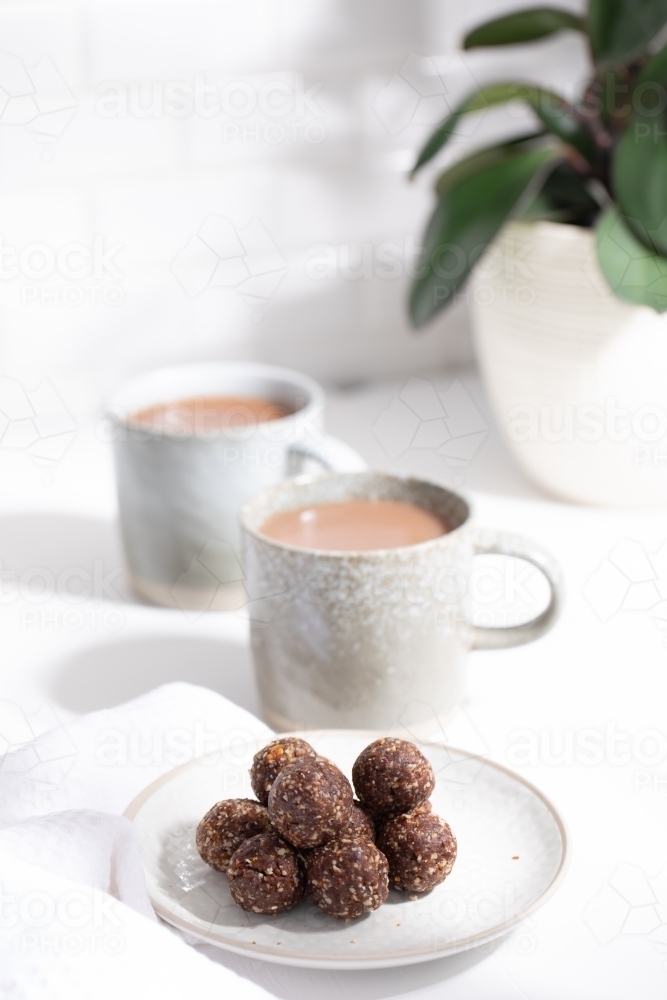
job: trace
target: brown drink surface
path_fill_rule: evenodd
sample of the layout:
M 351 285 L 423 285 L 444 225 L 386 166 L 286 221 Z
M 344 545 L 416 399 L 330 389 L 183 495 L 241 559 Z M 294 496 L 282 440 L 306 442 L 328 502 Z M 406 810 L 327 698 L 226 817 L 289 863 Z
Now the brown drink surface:
M 132 415 L 132 422 L 158 431 L 182 434 L 220 430 L 242 431 L 249 426 L 280 419 L 294 412 L 284 405 L 262 397 L 228 396 L 204 396 L 155 405 L 136 412 Z
M 338 503 L 326 503 L 285 511 L 271 516 L 260 528 L 261 533 L 269 538 L 287 544 L 304 548 L 334 551 L 352 551 L 385 549 L 418 544 L 449 532 L 449 526 L 438 516 L 415 504 L 400 501 L 355 499 Z

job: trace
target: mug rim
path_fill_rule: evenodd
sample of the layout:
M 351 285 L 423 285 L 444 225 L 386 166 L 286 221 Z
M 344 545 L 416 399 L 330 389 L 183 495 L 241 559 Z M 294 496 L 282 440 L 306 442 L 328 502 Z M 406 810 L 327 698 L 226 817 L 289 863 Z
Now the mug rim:
M 433 479 L 409 474 L 395 473 L 372 469 L 368 469 L 357 472 L 331 472 L 313 476 L 294 477 L 264 488 L 244 503 L 239 512 L 239 519 L 242 530 L 253 538 L 282 550 L 321 557 L 365 559 L 384 558 L 391 553 L 406 553 L 423 550 L 431 546 L 437 545 L 469 526 L 473 515 L 472 504 L 468 498 Z M 456 498 L 464 504 L 467 512 L 464 520 L 457 526 L 442 534 L 422 542 L 380 549 L 350 549 L 342 550 L 314 548 L 294 545 L 274 539 L 247 524 L 247 519 L 253 506 L 272 494 L 291 486 L 307 485 L 316 481 L 339 479 L 349 480 L 366 476 L 373 476 L 389 480 L 435 487 L 443 493 Z
M 316 407 L 325 405 L 325 394 L 321 385 L 311 376 L 289 368 L 251 361 L 202 361 L 163 366 L 149 369 L 118 385 L 103 407 L 104 417 L 116 426 L 137 431 L 148 437 L 185 441 L 196 435 L 183 434 L 167 429 L 158 429 L 133 422 L 131 418 L 133 411 L 130 405 L 114 401 L 114 396 L 119 398 L 127 395 L 150 379 L 171 374 L 193 372 L 198 369 L 205 373 L 235 370 L 241 375 L 245 371 L 248 375 L 282 380 L 304 390 L 308 396 L 307 402 L 299 409 L 270 421 L 271 425 L 282 425 L 306 415 Z M 124 405 L 124 415 L 120 415 L 115 408 Z M 176 394 L 172 399 L 175 404 L 182 400 Z

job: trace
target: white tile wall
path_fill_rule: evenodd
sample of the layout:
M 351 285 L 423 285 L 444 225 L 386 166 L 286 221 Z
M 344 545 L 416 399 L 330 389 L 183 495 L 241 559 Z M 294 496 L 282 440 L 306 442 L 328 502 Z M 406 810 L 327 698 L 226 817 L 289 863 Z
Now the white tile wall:
M 409 185 L 404 172 L 432 126 L 455 100 L 479 83 L 511 74 L 534 77 L 572 91 L 586 68 L 581 42 L 569 36 L 547 42 L 531 52 L 458 53 L 457 44 L 465 28 L 513 4 L 473 0 L 464 6 L 451 0 L 86 0 L 70 2 L 0 2 L 0 235 L 4 250 L 16 248 L 19 274 L 0 271 L 0 363 L 4 372 L 33 386 L 46 376 L 58 387 L 73 412 L 94 409 L 116 380 L 154 365 L 187 359 L 249 357 L 301 367 L 326 380 L 353 380 L 391 371 L 412 371 L 470 355 L 464 303 L 457 306 L 417 337 L 406 322 L 407 266 L 432 202 L 428 177 Z M 196 235 L 212 216 L 230 221 L 246 249 L 211 275 L 218 261 Z M 459 149 L 518 127 L 516 112 L 497 112 L 465 123 Z M 33 244 L 45 245 L 56 263 L 40 277 Z M 77 276 L 57 265 L 59 251 L 80 266 Z M 230 273 L 255 276 L 250 284 L 230 286 Z M 109 268 L 95 259 L 96 253 L 113 252 Z M 271 253 L 258 249 L 257 239 L 273 241 Z

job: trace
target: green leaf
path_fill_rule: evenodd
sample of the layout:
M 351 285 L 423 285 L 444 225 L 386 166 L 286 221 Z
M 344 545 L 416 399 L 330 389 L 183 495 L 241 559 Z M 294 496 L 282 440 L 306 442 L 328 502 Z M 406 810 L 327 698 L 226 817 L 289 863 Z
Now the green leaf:
M 485 149 L 471 156 L 460 161 L 440 176 L 437 181 L 435 187 L 436 194 L 441 197 L 456 186 L 460 182 L 468 177 L 473 176 L 505 161 L 512 158 L 513 154 L 511 150 L 502 146 Z
M 649 306 L 659 312 L 667 312 L 667 260 L 649 250 L 636 238 L 615 206 L 611 206 L 601 216 L 597 226 L 597 251 L 599 263 L 607 281 L 613 290 L 620 298 L 632 303 Z
M 591 226 L 600 211 L 600 205 L 588 190 L 585 179 L 568 163 L 561 163 L 548 175 L 541 189 L 521 213 L 521 218 L 526 220 L 543 219 L 585 226 Z
M 622 135 L 612 159 L 611 174 L 615 197 L 625 218 L 627 225 L 648 250 L 667 256 L 667 124 L 663 110 L 667 80 L 667 45 L 649 59 L 644 66 L 632 93 L 632 102 L 635 112 L 632 119 Z
M 667 255 L 667 124 L 663 115 L 650 115 L 636 114 L 622 136 L 615 153 L 612 165 L 612 178 L 615 197 L 629 226 L 648 249 Z
M 468 33 L 464 39 L 463 48 L 468 49 L 483 46 L 492 46 L 522 43 L 542 38 L 562 30 L 568 29 L 582 31 L 586 30 L 583 19 L 569 12 L 555 8 L 545 7 L 524 10 L 489 21 Z
M 648 45 L 667 21 L 667 0 L 589 0 L 588 19 L 588 30 L 595 59 L 597 64 L 604 67 L 626 63 L 645 53 Z
M 519 100 L 528 104 L 549 131 L 578 150 L 590 162 L 596 162 L 598 154 L 593 137 L 586 125 L 577 118 L 571 105 L 560 96 L 550 91 L 532 85 L 517 83 L 502 83 L 484 87 L 461 103 L 438 127 L 419 154 L 412 172 L 412 176 L 445 146 L 453 134 L 462 115 L 497 105 Z
M 458 162 L 443 173 L 438 179 L 435 186 L 436 194 L 440 197 L 461 180 L 497 164 L 505 161 L 515 155 L 518 147 L 528 147 L 536 140 L 542 138 L 545 134 L 544 130 L 519 137 L 502 144 L 485 148 Z
M 477 260 L 507 220 L 518 211 L 524 198 L 529 197 L 531 188 L 542 182 L 548 171 L 560 161 L 560 154 L 552 148 L 516 152 L 511 156 L 461 179 L 443 192 L 429 223 L 425 236 L 422 269 L 413 284 L 410 300 L 410 315 L 415 326 L 420 327 L 449 302 L 465 281 Z
M 648 89 L 650 84 L 656 84 L 663 87 L 667 81 L 667 45 L 666 45 L 649 58 L 643 67 L 636 84 L 635 90 L 643 85 Z
M 647 60 L 632 87 L 630 107 L 646 118 L 658 118 L 664 108 L 667 85 L 667 44 Z M 657 123 L 662 127 L 662 122 Z

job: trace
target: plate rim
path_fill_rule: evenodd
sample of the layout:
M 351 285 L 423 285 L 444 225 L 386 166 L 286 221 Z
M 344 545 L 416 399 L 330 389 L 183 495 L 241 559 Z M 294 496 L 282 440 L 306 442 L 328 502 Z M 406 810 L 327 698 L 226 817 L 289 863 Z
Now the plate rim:
M 412 740 L 418 746 L 449 750 L 471 760 L 477 760 L 508 776 L 525 787 L 543 803 L 555 821 L 561 838 L 562 852 L 559 865 L 551 881 L 534 901 L 517 913 L 494 927 L 463 938 L 453 945 L 446 945 L 436 950 L 404 952 L 378 958 L 352 958 L 346 955 L 339 958 L 309 956 L 287 952 L 280 954 L 264 946 L 248 944 L 236 944 L 213 934 L 204 934 L 200 928 L 168 910 L 148 892 L 152 908 L 167 923 L 205 943 L 239 955 L 277 964 L 303 968 L 364 970 L 396 967 L 436 960 L 475 948 L 505 935 L 547 902 L 563 881 L 570 866 L 572 850 L 571 837 L 563 817 L 551 799 L 535 785 L 511 768 L 492 759 L 442 742 L 419 740 Z M 133 823 L 140 809 L 158 790 L 179 775 L 213 754 L 194 758 L 166 772 L 143 789 L 130 803 L 122 815 Z M 273 739 L 290 736 L 313 739 L 316 735 L 379 739 L 382 734 L 375 730 L 349 729 L 315 729 L 274 734 Z M 260 743 L 264 737 L 256 737 Z

